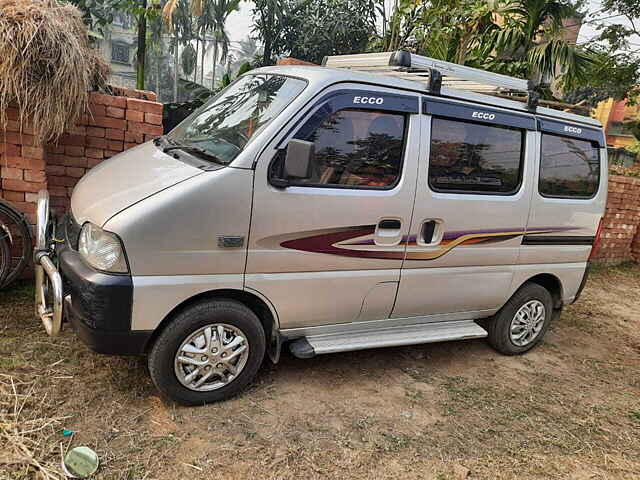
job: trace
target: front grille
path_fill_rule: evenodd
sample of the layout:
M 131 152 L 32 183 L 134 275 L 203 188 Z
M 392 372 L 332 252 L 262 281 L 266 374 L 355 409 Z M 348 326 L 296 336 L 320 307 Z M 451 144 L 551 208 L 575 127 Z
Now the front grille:
M 76 222 L 71 213 L 66 213 L 64 220 L 65 240 L 72 249 L 77 251 L 81 226 Z

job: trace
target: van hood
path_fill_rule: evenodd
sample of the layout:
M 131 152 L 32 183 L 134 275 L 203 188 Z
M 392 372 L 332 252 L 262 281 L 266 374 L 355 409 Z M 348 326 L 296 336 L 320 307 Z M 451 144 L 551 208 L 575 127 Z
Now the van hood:
M 201 169 L 183 162 L 164 153 L 150 141 L 115 156 L 91 169 L 76 185 L 71 198 L 71 211 L 79 225 L 89 221 L 101 227 L 113 216 L 132 205 L 158 192 L 199 174 L 204 173 Z

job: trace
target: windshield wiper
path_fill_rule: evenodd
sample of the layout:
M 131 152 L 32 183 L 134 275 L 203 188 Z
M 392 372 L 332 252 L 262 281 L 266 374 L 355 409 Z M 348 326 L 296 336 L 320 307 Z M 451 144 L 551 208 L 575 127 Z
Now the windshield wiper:
M 226 165 L 226 163 L 217 156 L 201 148 L 184 145 L 176 144 L 174 141 L 172 146 L 166 147 L 162 151 L 165 153 L 175 150 L 183 150 L 189 153 L 194 154 L 200 158 L 222 165 Z

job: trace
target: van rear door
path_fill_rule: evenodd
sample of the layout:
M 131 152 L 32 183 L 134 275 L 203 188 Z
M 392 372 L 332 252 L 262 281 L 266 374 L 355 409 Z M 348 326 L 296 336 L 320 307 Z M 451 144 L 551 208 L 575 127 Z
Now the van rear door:
M 583 277 L 599 223 L 605 211 L 607 188 L 607 168 L 606 145 L 602 130 L 583 125 L 539 117 L 540 157 L 534 173 L 535 180 L 532 195 L 531 212 L 523 242 L 520 263 L 530 265 L 555 265 L 546 268 L 562 280 L 564 301 L 568 303 L 573 301 Z
M 533 115 L 510 112 L 458 102 L 427 98 L 423 103 L 423 140 L 418 175 L 416 198 L 407 250 L 393 316 L 397 318 L 445 314 L 442 319 L 454 318 L 451 313 L 473 318 L 490 315 L 504 303 L 511 283 L 514 265 L 517 261 L 529 211 L 535 152 L 535 119 Z

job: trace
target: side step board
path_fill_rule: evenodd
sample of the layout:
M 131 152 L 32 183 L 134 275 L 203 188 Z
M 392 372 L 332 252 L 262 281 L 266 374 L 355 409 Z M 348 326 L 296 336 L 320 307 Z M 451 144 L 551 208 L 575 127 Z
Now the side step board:
M 482 338 L 487 336 L 487 332 L 472 320 L 462 320 L 385 328 L 376 330 L 356 331 L 352 332 L 309 336 L 295 340 L 290 345 L 290 349 L 293 355 L 299 358 L 311 358 L 315 355 L 366 349 L 440 342 L 454 340 Z

